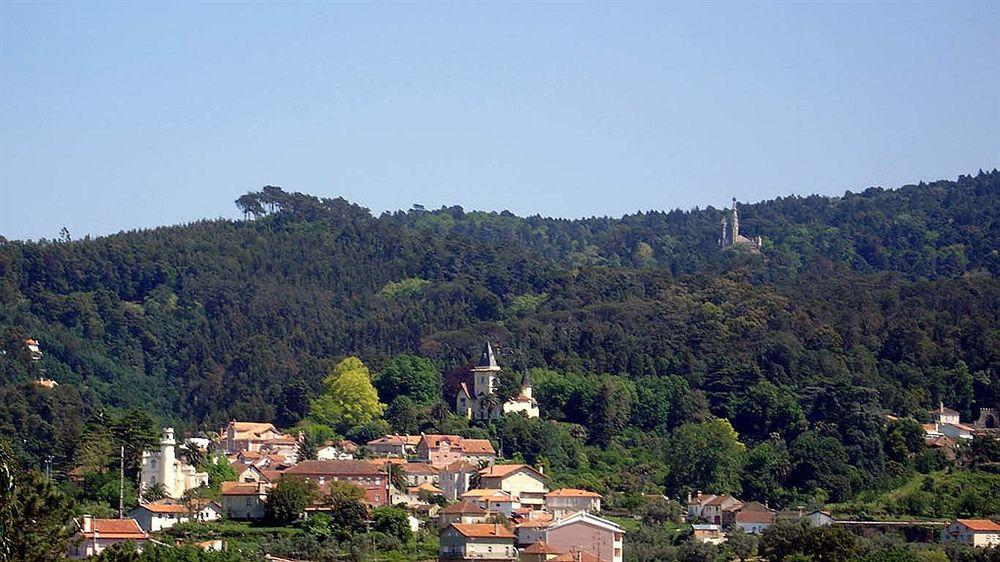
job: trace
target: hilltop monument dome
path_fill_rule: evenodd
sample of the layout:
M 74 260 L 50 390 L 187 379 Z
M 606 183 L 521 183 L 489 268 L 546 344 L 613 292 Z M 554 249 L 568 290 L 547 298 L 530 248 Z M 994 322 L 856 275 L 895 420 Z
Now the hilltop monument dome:
M 724 215 L 721 222 L 722 230 L 719 244 L 722 249 L 726 249 L 736 247 L 744 247 L 754 252 L 759 252 L 762 246 L 763 239 L 760 235 L 750 239 L 740 234 L 740 228 L 739 217 L 736 198 L 733 198 L 731 212 L 729 221 Z
M 471 419 L 490 419 L 497 418 L 506 413 L 519 412 L 530 418 L 539 417 L 538 403 L 533 397 L 531 382 L 526 372 L 522 378 L 519 395 L 501 403 L 496 393 L 497 377 L 502 370 L 498 364 L 491 344 L 487 340 L 478 364 L 471 369 L 473 387 L 471 393 L 466 383 L 462 383 L 456 399 L 456 412 Z

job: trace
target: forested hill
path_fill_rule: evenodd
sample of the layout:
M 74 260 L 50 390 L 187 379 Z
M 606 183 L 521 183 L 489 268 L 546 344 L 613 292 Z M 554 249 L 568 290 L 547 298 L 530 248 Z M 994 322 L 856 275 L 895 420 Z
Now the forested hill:
M 467 363 L 487 335 L 500 347 L 500 360 L 507 369 L 547 368 L 565 373 L 616 375 L 635 391 L 625 426 L 666 432 L 689 417 L 724 415 L 766 380 L 801 406 L 809 423 L 835 426 L 859 460 L 869 453 L 856 435 L 883 412 L 918 413 L 942 399 L 969 417 L 981 406 L 998 405 L 1000 356 L 1000 225 L 1000 173 L 994 171 L 947 181 L 833 197 L 792 197 L 740 206 L 743 233 L 765 237 L 761 254 L 717 248 L 723 209 L 640 213 L 616 219 L 567 220 L 465 211 L 456 207 L 432 211 L 418 209 L 379 216 L 341 199 L 320 199 L 269 187 L 238 199 L 246 221 L 207 221 L 78 241 L 0 243 L 0 335 L 5 353 L 0 360 L 0 431 L 20 436 L 27 453 L 40 456 L 54 440 L 71 443 L 52 416 L 89 416 L 97 406 L 143 406 L 159 417 L 189 427 L 212 427 L 232 418 L 273 420 L 287 426 L 299 420 L 333 360 L 355 353 L 376 371 L 393 355 L 412 352 L 432 359 L 443 373 Z M 687 410 L 645 411 L 658 380 L 677 381 L 693 399 Z M 50 392 L 24 383 L 32 378 L 22 341 L 29 336 L 40 340 L 45 354 L 39 366 L 60 385 Z M 580 421 L 551 393 L 542 404 L 568 421 Z M 741 427 L 737 430 L 760 432 L 760 421 Z

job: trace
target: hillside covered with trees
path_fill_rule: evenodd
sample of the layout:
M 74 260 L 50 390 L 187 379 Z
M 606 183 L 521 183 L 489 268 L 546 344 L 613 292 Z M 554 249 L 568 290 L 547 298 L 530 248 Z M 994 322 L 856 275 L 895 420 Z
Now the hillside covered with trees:
M 745 232 L 764 237 L 761 253 L 717 247 L 723 210 L 712 208 L 573 220 L 466 211 L 457 207 L 374 215 L 358 205 L 265 187 L 236 201 L 246 220 L 215 220 L 75 241 L 0 241 L 0 429 L 17 456 L 39 467 L 50 454 L 57 475 L 80 465 L 82 437 L 98 416 L 138 416 L 141 408 L 159 422 L 194 431 L 216 429 L 230 419 L 267 420 L 284 427 L 305 423 L 332 367 L 347 356 L 358 356 L 373 374 L 386 417 L 354 429 L 356 439 L 383 431 L 451 431 L 494 438 L 506 454 L 561 467 L 568 483 L 616 494 L 682 493 L 693 488 L 743 492 L 744 497 L 785 503 L 804 497 L 845 502 L 867 488 L 898 485 L 915 470 L 938 471 L 942 460 L 929 457 L 907 416 L 919 422 L 941 401 L 968 418 L 1000 402 L 1000 171 L 946 181 L 830 197 L 788 197 L 739 207 Z M 491 339 L 510 378 L 530 370 L 546 422 L 512 419 L 476 426 L 448 414 L 462 369 L 477 355 L 485 338 Z M 955 504 L 946 515 L 996 512 L 995 495 Z M 22 344 L 27 337 L 40 340 L 45 355 L 34 365 Z M 30 384 L 41 369 L 60 384 L 52 390 Z M 968 463 L 996 461 L 988 453 Z M 887 412 L 905 420 L 887 425 Z

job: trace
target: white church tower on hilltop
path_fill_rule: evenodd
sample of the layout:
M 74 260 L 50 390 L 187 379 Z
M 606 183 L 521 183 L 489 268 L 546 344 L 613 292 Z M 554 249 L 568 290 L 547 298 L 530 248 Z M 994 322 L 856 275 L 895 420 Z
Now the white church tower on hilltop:
M 470 392 L 467 384 L 463 382 L 456 398 L 456 412 L 471 419 L 488 419 L 497 418 L 506 413 L 520 413 L 530 418 L 540 417 L 537 401 L 533 398 L 531 383 L 527 373 L 523 376 L 518 395 L 502 403 L 496 394 L 497 386 L 497 378 L 502 369 L 498 364 L 491 344 L 487 341 L 479 361 L 471 370 L 473 391 Z
M 169 427 L 163 429 L 159 451 L 144 451 L 142 455 L 142 464 L 140 478 L 140 494 L 162 482 L 166 496 L 175 499 L 180 499 L 187 490 L 208 484 L 208 474 L 204 472 L 198 472 L 196 468 L 177 458 L 175 454 L 176 443 L 173 429 Z

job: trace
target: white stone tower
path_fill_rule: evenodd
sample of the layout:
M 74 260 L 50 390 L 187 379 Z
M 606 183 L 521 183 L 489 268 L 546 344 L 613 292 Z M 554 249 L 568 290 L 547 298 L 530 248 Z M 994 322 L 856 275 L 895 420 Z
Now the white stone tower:
M 168 494 L 173 495 L 173 491 L 175 486 L 175 472 L 174 468 L 175 454 L 174 448 L 176 444 L 173 428 L 165 427 L 160 442 L 160 461 L 158 479 L 164 486 Z

